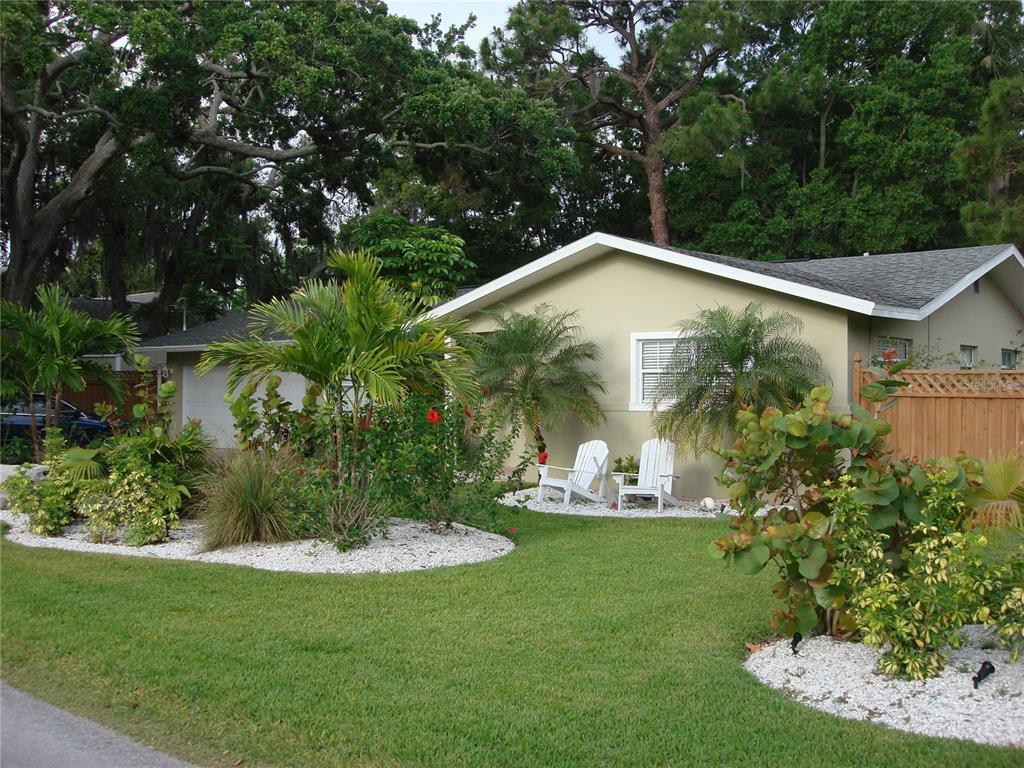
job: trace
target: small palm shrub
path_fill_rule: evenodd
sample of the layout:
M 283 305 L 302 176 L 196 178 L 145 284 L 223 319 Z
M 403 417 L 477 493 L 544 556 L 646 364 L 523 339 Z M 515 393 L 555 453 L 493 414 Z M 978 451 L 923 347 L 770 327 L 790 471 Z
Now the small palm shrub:
M 538 454 L 545 451 L 544 429 L 557 429 L 571 413 L 586 425 L 596 424 L 603 416 L 596 394 L 606 392 L 604 378 L 593 368 L 600 360 L 600 348 L 592 342 L 578 340 L 580 330 L 575 312 L 556 312 L 553 307 L 541 304 L 528 314 L 513 312 L 488 314 L 498 327 L 484 337 L 482 350 L 476 365 L 476 377 L 479 384 L 488 391 L 494 413 L 512 424 L 515 429 L 527 430 L 532 435 Z
M 1024 529 L 1024 457 L 1019 453 L 1010 454 L 983 462 L 981 483 L 968 494 L 968 501 L 974 508 L 974 518 L 977 523 L 993 526 L 1007 525 L 1020 529 Z
M 784 311 L 764 315 L 762 303 L 751 303 L 741 310 L 724 307 L 702 310 L 693 317 L 678 324 L 681 339 L 668 372 L 668 383 L 658 399 L 654 425 L 659 435 L 670 437 L 698 455 L 719 446 L 737 411 L 746 408 L 759 412 L 769 407 L 782 409 L 799 402 L 817 383 L 828 382 L 828 374 L 820 355 L 814 346 L 792 335 L 802 330 L 802 320 Z
M 309 487 L 300 472 L 300 465 L 288 451 L 264 452 L 240 451 L 205 477 L 200 486 L 200 517 L 204 522 L 203 545 L 206 550 L 255 542 L 281 542 L 294 539 L 300 532 L 302 503 L 309 495 Z

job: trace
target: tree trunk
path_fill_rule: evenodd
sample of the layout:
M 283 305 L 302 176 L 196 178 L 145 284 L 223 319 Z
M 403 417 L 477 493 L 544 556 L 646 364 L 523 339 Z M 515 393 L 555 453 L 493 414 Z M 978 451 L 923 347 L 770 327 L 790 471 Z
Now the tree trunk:
M 124 270 L 124 263 L 128 256 L 128 231 L 126 221 L 115 215 L 108 221 L 101 234 L 101 240 L 103 248 L 102 267 L 104 287 L 107 295 L 111 300 L 113 311 L 125 314 L 129 314 L 130 308 L 127 298 L 123 274 Z
M 13 226 L 10 241 L 10 259 L 9 266 L 4 275 L 2 290 L 4 298 L 28 307 L 33 303 L 36 289 L 41 282 L 47 254 L 46 250 L 25 233 L 14 231 Z
M 665 192 L 665 172 L 666 168 L 664 160 L 660 156 L 648 157 L 644 164 L 648 185 L 648 195 L 650 211 L 650 220 L 652 239 L 658 245 L 670 245 Z
M 818 168 L 824 169 L 826 165 L 827 143 L 826 144 L 827 134 L 827 123 L 831 113 L 834 102 L 833 98 L 827 101 L 824 111 L 821 114 L 819 120 L 819 149 Z
M 45 262 L 53 251 L 63 230 L 105 169 L 129 148 L 114 137 L 113 131 L 108 130 L 97 142 L 91 154 L 76 170 L 64 188 L 40 208 L 36 208 L 35 198 L 37 181 L 35 164 L 22 160 L 16 183 L 8 188 L 8 193 L 16 199 L 5 201 L 11 235 L 10 248 L 10 262 L 3 286 L 3 296 L 24 305 L 31 304 L 35 291 L 42 279 Z M 28 155 L 34 158 L 39 138 L 35 136 Z
M 546 451 L 546 442 L 539 426 L 534 427 L 534 435 L 533 435 L 536 445 L 538 455 Z

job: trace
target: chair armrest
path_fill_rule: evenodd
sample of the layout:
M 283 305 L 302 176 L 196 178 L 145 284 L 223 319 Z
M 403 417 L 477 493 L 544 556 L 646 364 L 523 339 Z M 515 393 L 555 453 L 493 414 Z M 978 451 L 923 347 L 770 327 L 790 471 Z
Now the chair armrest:
M 547 464 L 535 464 L 536 467 L 546 467 L 549 469 L 555 469 L 569 472 L 573 471 L 573 468 L 563 467 Z
M 666 473 L 659 473 L 658 477 L 671 477 L 677 479 L 681 476 L 676 474 Z

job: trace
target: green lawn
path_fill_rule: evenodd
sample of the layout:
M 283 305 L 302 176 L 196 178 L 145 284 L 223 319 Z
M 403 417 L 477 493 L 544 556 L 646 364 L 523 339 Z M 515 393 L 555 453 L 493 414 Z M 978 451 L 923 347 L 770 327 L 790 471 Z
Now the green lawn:
M 353 766 L 899 766 L 1021 766 L 1023 752 L 915 736 L 818 713 L 760 685 L 741 668 L 744 641 L 762 638 L 769 632 L 764 594 L 769 578 L 739 577 L 705 556 L 707 542 L 725 527 L 716 521 L 583 519 L 520 513 L 511 522 L 521 531 L 518 551 L 490 563 L 417 574 L 353 576 L 277 574 L 244 568 L 69 553 L 2 544 L 3 675 L 10 683 L 184 758 L 208 765 Z

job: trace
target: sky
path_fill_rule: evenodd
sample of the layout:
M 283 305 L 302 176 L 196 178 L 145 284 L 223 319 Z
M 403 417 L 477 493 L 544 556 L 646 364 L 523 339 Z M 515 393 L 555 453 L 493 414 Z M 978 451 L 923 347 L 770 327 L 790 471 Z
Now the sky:
M 477 16 L 476 25 L 467 32 L 466 41 L 474 50 L 478 50 L 480 42 L 496 26 L 500 27 L 504 26 L 509 9 L 517 3 L 500 0 L 476 0 L 476 2 L 445 2 L 426 0 L 417 0 L 391 1 L 385 0 L 391 14 L 409 17 L 421 23 L 429 22 L 432 16 L 439 13 L 442 18 L 442 27 L 446 28 L 451 25 L 464 23 L 471 13 Z M 595 41 L 598 51 L 611 60 L 616 60 L 621 55 L 612 38 L 602 38 Z

